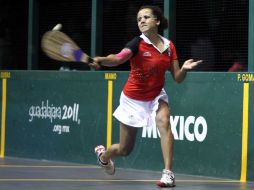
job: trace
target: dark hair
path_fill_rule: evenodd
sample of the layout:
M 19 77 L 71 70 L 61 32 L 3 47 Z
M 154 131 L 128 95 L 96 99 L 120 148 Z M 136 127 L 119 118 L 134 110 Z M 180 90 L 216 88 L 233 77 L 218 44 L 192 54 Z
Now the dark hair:
M 143 9 L 151 9 L 154 16 L 156 16 L 156 17 L 160 22 L 159 29 L 162 29 L 163 30 L 168 28 L 168 21 L 166 17 L 164 16 L 162 11 L 161 8 L 160 8 L 156 6 L 149 5 L 145 5 L 145 6 L 140 7 L 139 11 Z

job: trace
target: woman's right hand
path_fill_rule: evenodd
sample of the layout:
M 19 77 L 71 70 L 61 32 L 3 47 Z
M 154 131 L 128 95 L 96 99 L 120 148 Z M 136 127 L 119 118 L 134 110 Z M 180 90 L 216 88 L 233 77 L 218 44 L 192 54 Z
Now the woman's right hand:
M 97 70 L 101 69 L 100 61 L 98 60 L 100 60 L 99 57 L 95 57 L 94 59 L 93 57 L 93 62 L 88 64 L 90 65 L 89 66 L 94 69 Z

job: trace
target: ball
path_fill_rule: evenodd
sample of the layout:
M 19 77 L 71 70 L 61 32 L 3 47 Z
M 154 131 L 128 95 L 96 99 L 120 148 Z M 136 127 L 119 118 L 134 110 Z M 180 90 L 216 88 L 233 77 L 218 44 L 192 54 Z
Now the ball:
M 61 30 L 62 26 L 63 25 L 59 23 L 60 24 L 58 24 L 51 30 Z

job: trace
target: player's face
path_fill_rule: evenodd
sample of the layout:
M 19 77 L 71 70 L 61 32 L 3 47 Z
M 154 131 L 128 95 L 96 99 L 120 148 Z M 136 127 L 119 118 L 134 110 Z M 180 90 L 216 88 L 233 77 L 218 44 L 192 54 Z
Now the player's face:
M 160 20 L 159 22 L 156 17 L 152 14 L 152 10 L 147 8 L 148 9 L 142 9 L 138 12 L 137 17 L 137 21 L 139 29 L 142 33 L 150 33 L 154 32 L 157 33 L 158 29 L 158 25 L 160 24 Z

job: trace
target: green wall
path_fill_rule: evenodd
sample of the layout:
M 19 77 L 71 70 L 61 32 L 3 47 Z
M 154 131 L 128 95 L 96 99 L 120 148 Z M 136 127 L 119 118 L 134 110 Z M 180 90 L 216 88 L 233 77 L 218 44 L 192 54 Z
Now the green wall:
M 5 156 L 64 161 L 91 164 L 97 164 L 93 149 L 98 144 L 107 144 L 107 118 L 108 82 L 105 78 L 105 72 L 99 71 L 70 72 L 46 71 L 11 71 L 7 80 L 7 92 Z M 174 172 L 179 173 L 200 175 L 240 180 L 242 161 L 242 147 L 243 83 L 249 82 L 249 127 L 247 171 L 247 179 L 254 182 L 253 164 L 253 126 L 253 111 L 254 95 L 253 74 L 248 75 L 235 73 L 189 73 L 185 81 L 179 85 L 174 82 L 168 73 L 165 88 L 168 94 L 172 114 L 171 119 L 171 124 L 175 139 Z M 137 143 L 133 152 L 129 157 L 115 159 L 118 167 L 161 171 L 163 164 L 161 154 L 159 134 L 156 129 L 149 131 L 141 128 L 138 134 Z M 116 72 L 116 78 L 113 82 L 113 94 L 112 102 L 113 111 L 118 105 L 120 93 L 128 76 L 128 72 Z M 118 122 L 113 118 L 112 143 L 118 142 Z M 1 76 L 5 77 L 2 71 Z M 251 81 L 246 81 L 247 77 Z
M 248 145 L 248 179 L 251 179 L 249 180 L 254 181 L 254 119 L 253 115 L 254 111 L 254 83 L 250 84 L 250 93 L 249 111 L 250 115 L 249 116 L 249 128 Z

